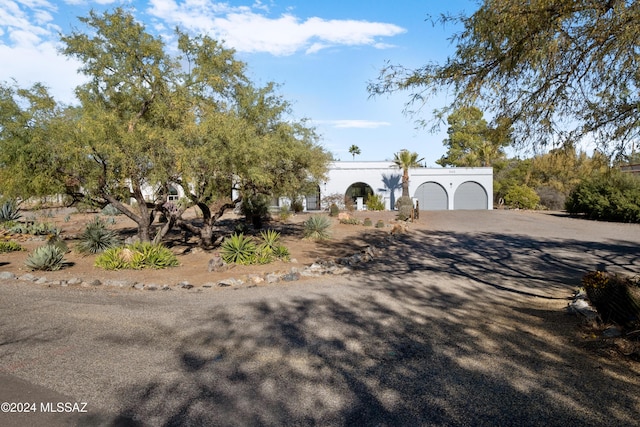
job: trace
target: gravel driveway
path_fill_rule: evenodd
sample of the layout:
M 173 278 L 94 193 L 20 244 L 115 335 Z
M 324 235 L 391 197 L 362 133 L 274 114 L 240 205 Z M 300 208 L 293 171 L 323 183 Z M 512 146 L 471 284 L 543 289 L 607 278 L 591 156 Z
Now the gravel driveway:
M 386 250 L 383 256 L 351 275 L 304 280 L 296 283 L 214 291 L 183 290 L 148 292 L 103 288 L 52 288 L 15 281 L 0 282 L 0 402 L 35 403 L 33 413 L 0 413 L 1 426 L 110 425 L 218 425 L 227 426 L 276 425 L 466 425 L 615 426 L 640 424 L 640 364 L 607 358 L 585 349 L 577 319 L 563 312 L 583 273 L 605 265 L 609 270 L 636 274 L 640 272 L 640 226 L 575 220 L 558 214 L 505 211 L 423 212 L 420 223 Z

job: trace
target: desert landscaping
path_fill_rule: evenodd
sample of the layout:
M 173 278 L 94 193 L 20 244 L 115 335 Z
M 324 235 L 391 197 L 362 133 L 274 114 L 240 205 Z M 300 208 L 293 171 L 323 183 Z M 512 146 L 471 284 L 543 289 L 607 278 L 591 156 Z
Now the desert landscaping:
M 3 312 L 0 353 L 0 379 L 11 388 L 0 392 L 0 400 L 65 401 L 87 403 L 87 413 L 45 414 L 0 414 L 2 425 L 249 425 L 300 424 L 346 425 L 352 422 L 369 425 L 502 425 L 527 424 L 615 426 L 636 424 L 640 404 L 640 369 L 634 349 L 624 337 L 609 335 L 611 325 L 590 322 L 566 310 L 585 272 L 600 268 L 627 274 L 637 274 L 640 227 L 633 224 L 607 223 L 571 218 L 562 212 L 496 211 L 421 212 L 419 222 L 409 223 L 407 233 L 389 238 L 393 213 L 380 213 L 390 225 L 383 229 L 346 224 L 332 224 L 332 238 L 324 243 L 301 240 L 294 227 L 304 216 L 276 226 L 292 227 L 282 237 L 297 262 L 233 268 L 224 272 L 209 273 L 207 266 L 212 254 L 171 246 L 179 254 L 180 266 L 166 270 L 103 272 L 92 267 L 90 260 L 67 254 L 73 266 L 46 275 L 46 283 L 23 281 L 22 254 L 3 254 L 1 272 L 14 272 L 17 278 L 0 280 L 0 307 Z M 217 281 L 302 268 L 317 261 L 351 256 L 368 247 L 380 248 L 375 257 L 341 272 L 294 280 L 217 286 Z M 108 284 L 111 279 L 170 285 L 153 292 Z M 81 277 L 81 283 L 63 285 L 63 279 Z M 100 277 L 100 285 L 87 283 L 88 277 Z M 193 288 L 175 286 L 189 280 Z

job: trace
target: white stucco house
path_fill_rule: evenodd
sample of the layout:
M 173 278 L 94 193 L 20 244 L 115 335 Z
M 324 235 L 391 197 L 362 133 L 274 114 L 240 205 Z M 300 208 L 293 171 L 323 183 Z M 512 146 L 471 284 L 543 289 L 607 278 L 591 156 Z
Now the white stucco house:
M 493 168 L 412 168 L 409 172 L 409 193 L 420 210 L 457 210 L 464 209 L 489 210 L 493 208 Z M 325 198 L 332 195 L 349 196 L 353 199 L 357 210 L 366 210 L 366 201 L 370 194 L 380 194 L 387 210 L 394 210 L 396 199 L 401 196 L 402 171 L 391 161 L 343 161 L 331 163 L 327 174 L 327 180 L 319 184 L 316 193 L 305 195 L 304 208 L 309 211 L 327 209 Z M 181 188 L 171 188 L 170 199 L 177 199 L 184 196 Z M 289 205 L 289 201 L 285 197 L 274 201 L 275 206 Z M 148 197 L 153 197 L 154 191 L 149 187 L 144 190 Z
M 409 172 L 409 193 L 421 210 L 449 210 L 468 209 L 489 210 L 493 208 L 493 168 L 412 168 Z M 334 194 L 350 195 L 357 202 L 357 208 L 366 210 L 366 199 L 369 194 L 379 194 L 385 202 L 385 209 L 393 209 L 397 198 L 401 197 L 402 170 L 398 169 L 392 161 L 380 162 L 345 161 L 331 163 L 327 181 L 320 184 L 318 195 L 307 196 L 307 210 L 326 208 L 319 203 L 327 196 Z

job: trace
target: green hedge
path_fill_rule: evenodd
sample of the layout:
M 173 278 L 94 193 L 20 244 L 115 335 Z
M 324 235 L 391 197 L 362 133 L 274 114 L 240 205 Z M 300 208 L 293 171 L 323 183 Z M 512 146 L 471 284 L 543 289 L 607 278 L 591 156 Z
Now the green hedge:
M 567 199 L 565 207 L 568 213 L 575 215 L 584 215 L 590 219 L 623 222 L 640 223 L 640 178 L 631 174 L 618 171 L 610 171 L 609 173 L 594 176 L 578 184 Z

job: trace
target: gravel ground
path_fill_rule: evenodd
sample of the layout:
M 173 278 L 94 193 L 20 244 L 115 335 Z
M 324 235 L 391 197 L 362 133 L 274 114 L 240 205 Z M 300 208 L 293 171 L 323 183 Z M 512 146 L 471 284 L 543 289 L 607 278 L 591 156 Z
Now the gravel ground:
M 640 226 L 583 221 L 558 214 L 508 211 L 457 212 L 423 212 L 420 221 L 381 257 L 350 276 L 328 277 L 288 284 L 212 292 L 189 291 L 147 292 L 106 288 L 52 288 L 15 281 L 0 281 L 0 402 L 35 402 L 36 413 L 0 413 L 1 426 L 110 425 L 222 425 L 226 426 L 273 425 L 486 425 L 603 426 L 640 425 L 640 364 L 586 351 L 577 319 L 563 312 L 583 273 L 605 265 L 608 270 L 636 274 L 640 271 Z M 58 402 L 70 402 L 69 409 L 83 412 L 51 412 Z

